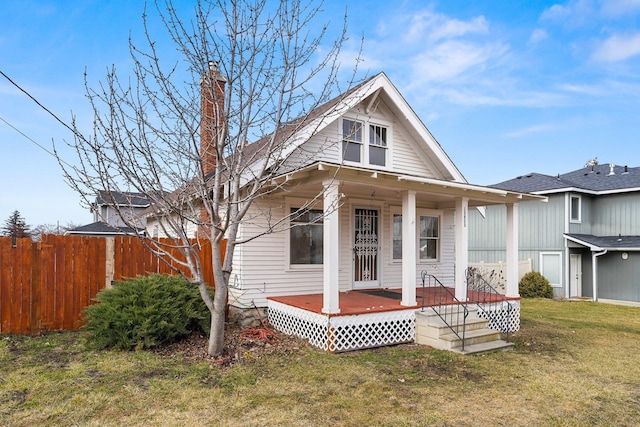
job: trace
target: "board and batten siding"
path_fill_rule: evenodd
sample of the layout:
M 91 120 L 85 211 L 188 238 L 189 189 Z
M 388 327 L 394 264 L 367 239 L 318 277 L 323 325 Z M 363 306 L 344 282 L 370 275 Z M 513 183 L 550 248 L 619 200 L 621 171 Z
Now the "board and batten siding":
M 608 195 L 599 197 L 594 201 L 592 209 L 593 221 L 593 234 L 599 236 L 614 236 L 619 234 L 626 235 L 640 235 L 640 197 L 637 191 L 634 193 L 629 193 Z
M 564 251 L 564 242 L 563 238 L 565 201 L 564 194 L 550 196 L 548 202 L 532 201 L 526 201 L 519 203 L 518 213 L 519 217 L 519 260 L 531 259 L 533 263 L 533 270 L 538 269 L 539 252 L 546 251 Z M 470 210 L 469 219 L 469 262 L 506 262 L 506 206 L 487 206 L 484 219 L 477 210 Z

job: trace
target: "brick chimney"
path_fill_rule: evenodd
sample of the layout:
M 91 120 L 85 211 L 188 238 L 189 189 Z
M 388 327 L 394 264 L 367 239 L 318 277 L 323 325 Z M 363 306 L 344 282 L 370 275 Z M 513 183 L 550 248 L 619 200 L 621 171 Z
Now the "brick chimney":
M 200 126 L 201 148 L 201 154 L 203 169 L 205 176 L 211 173 L 215 170 L 217 162 L 216 143 L 220 138 L 224 138 L 226 131 L 225 127 L 226 123 L 224 119 L 224 97 L 226 80 L 219 71 L 217 62 L 213 61 L 208 61 L 209 68 L 201 80 L 201 121 Z

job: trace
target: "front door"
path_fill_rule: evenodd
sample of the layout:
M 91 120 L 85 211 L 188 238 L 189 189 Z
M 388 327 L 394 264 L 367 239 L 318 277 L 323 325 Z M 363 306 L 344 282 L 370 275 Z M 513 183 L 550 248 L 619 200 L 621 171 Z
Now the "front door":
M 379 259 L 378 255 L 379 249 L 379 211 L 376 209 L 366 209 L 356 208 L 354 216 L 354 244 L 353 248 L 354 260 L 353 264 L 354 268 L 354 288 L 374 288 L 380 286 L 379 279 Z
M 581 297 L 582 295 L 581 288 L 582 290 L 582 285 L 581 280 L 582 276 L 581 261 L 581 254 L 570 254 L 570 267 L 569 271 L 570 277 L 570 297 Z

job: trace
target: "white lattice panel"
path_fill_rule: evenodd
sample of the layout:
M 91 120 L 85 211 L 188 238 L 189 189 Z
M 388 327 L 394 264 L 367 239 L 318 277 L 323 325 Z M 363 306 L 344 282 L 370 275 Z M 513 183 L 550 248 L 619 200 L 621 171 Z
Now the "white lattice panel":
M 329 328 L 329 320 L 328 316 L 301 309 L 277 302 L 268 300 L 268 315 L 269 321 L 274 328 L 288 335 L 293 335 L 308 340 L 310 344 L 323 350 L 327 351 L 327 336 Z
M 348 316 L 336 316 L 330 318 L 328 352 L 338 352 L 397 344 L 414 341 L 415 337 L 415 310 L 404 310 Z
M 415 310 L 405 310 L 344 316 L 329 316 L 308 311 L 270 300 L 268 306 L 269 321 L 274 328 L 286 334 L 297 336 L 308 340 L 311 345 L 329 352 L 340 352 L 410 342 L 415 339 Z
M 489 320 L 488 328 L 501 331 L 515 332 L 520 329 L 520 301 L 509 301 L 512 307 L 510 313 L 506 307 L 506 302 L 501 305 L 489 304 L 483 307 L 485 310 L 493 312 L 491 318 L 485 314 L 482 309 L 477 311 L 478 317 L 490 319 Z

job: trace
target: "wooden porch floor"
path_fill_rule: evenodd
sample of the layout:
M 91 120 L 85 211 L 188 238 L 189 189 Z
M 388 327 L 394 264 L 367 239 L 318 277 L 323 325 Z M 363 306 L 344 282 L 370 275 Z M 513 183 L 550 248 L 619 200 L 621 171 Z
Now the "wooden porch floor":
M 328 314 L 328 316 L 343 316 L 399 310 L 420 309 L 423 305 L 423 288 L 419 286 L 416 290 L 417 306 L 401 306 L 401 289 L 382 289 L 356 290 L 340 292 L 339 299 L 340 313 Z M 316 313 L 322 314 L 323 298 L 322 294 L 299 295 L 270 297 L 268 299 L 284 304 Z M 433 305 L 448 305 L 454 303 L 453 298 L 439 288 L 433 287 L 425 287 L 424 292 L 425 307 Z M 489 298 L 489 296 L 477 291 L 469 291 L 478 301 L 483 299 L 487 302 L 499 301 L 497 297 Z M 454 294 L 455 288 L 447 288 Z

